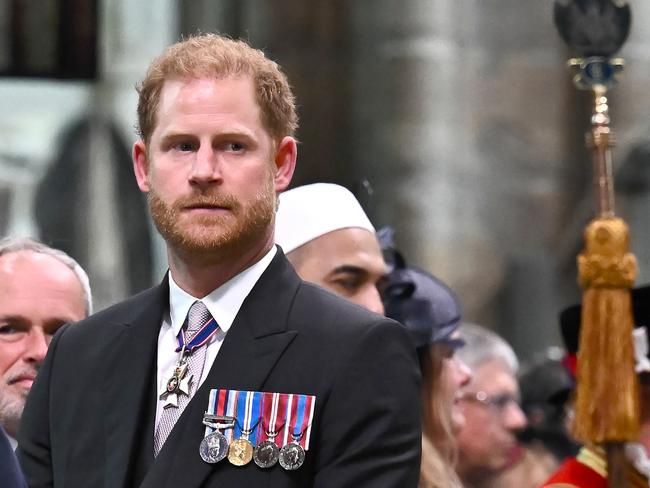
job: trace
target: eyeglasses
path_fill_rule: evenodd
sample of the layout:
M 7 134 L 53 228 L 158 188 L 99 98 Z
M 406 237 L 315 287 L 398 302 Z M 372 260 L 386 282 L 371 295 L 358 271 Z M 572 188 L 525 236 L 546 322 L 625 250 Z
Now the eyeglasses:
M 493 395 L 489 395 L 483 391 L 479 391 L 477 392 L 468 392 L 462 395 L 461 400 L 466 401 L 475 402 L 488 408 L 496 414 L 502 415 L 508 406 L 515 405 L 518 407 L 520 406 L 520 398 L 516 395 L 508 393 Z

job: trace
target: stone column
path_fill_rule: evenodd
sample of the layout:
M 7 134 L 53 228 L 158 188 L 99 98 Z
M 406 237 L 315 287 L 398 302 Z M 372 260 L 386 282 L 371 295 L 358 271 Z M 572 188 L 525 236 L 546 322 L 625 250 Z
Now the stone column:
M 526 323 L 505 324 L 504 302 L 509 270 L 515 261 L 518 277 L 527 265 L 529 279 L 549 283 L 554 270 L 542 264 L 549 262 L 535 257 L 550 246 L 561 201 L 559 193 L 566 143 L 564 138 L 567 86 L 560 42 L 552 27 L 550 2 L 528 2 L 525 7 L 517 0 L 499 2 L 388 0 L 351 2 L 351 31 L 356 34 L 352 97 L 354 157 L 358 174 L 370 175 L 375 184 L 378 204 L 375 220 L 396 226 L 399 242 L 412 260 L 446 280 L 461 296 L 467 318 L 494 327 L 509 336 L 509 328 L 526 327 L 533 341 L 539 336 L 552 343 L 546 328 L 554 301 L 553 290 L 521 284 L 536 292 L 534 308 Z

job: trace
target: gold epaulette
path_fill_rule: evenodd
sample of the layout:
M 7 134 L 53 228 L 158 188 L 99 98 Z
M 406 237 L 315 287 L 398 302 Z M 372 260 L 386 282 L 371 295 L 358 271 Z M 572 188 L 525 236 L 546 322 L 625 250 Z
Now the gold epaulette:
M 602 477 L 607 479 L 607 464 L 603 448 L 583 446 L 576 457 L 577 461 L 587 466 Z
M 585 447 L 581 448 L 576 458 L 577 461 L 587 466 L 601 476 L 607 479 L 607 464 L 604 450 L 599 447 Z M 627 465 L 627 479 L 630 484 L 630 488 L 648 488 L 648 480 L 641 474 L 628 462 Z M 563 487 L 573 487 L 576 485 L 564 484 L 558 484 L 556 485 L 549 485 L 549 488 L 552 487 L 558 488 Z

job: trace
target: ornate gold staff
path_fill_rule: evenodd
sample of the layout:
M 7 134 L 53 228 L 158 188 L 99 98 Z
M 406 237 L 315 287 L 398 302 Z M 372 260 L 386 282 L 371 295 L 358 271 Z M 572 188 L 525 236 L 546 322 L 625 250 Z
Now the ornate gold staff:
M 585 229 L 585 249 L 578 257 L 579 281 L 583 289 L 581 329 L 577 370 L 577 384 L 573 432 L 576 438 L 588 444 L 605 445 L 608 465 L 608 487 L 626 487 L 624 442 L 636 439 L 639 427 L 638 384 L 635 372 L 632 336 L 633 322 L 630 291 L 635 279 L 637 269 L 635 257 L 629 251 L 628 225 L 615 214 L 611 151 L 615 141 L 610 126 L 607 92 L 616 83 L 616 75 L 623 69 L 623 60 L 612 58 L 627 38 L 631 17 L 627 0 L 556 0 L 554 8 L 555 22 L 561 36 L 579 57 L 568 60 L 575 73 L 574 82 L 579 89 L 591 91 L 595 96 L 590 131 L 586 136 L 586 146 L 592 153 L 596 199 L 596 216 Z

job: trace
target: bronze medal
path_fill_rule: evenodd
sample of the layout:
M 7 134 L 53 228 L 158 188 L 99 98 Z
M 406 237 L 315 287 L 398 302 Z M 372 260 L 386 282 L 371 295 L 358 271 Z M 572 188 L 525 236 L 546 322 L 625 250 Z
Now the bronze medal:
M 228 459 L 230 463 L 236 466 L 243 466 L 249 463 L 253 457 L 253 446 L 247 439 L 240 437 L 231 443 L 228 450 Z

